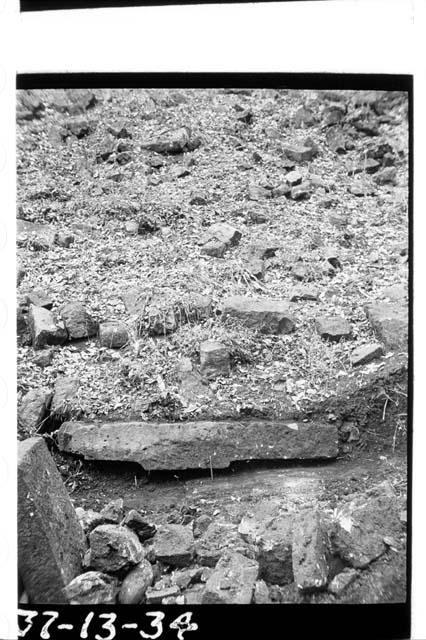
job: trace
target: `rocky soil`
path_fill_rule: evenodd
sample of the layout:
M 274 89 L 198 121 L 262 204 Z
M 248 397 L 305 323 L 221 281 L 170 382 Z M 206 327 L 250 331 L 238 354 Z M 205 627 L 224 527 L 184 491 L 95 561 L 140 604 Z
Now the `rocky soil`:
M 384 602 L 405 600 L 408 277 L 408 97 L 398 92 L 230 90 L 173 90 L 53 91 L 18 92 L 18 310 L 18 431 L 20 439 L 43 433 L 75 505 L 87 544 L 83 573 L 71 582 L 66 591 L 71 602 L 224 603 L 307 602 Z M 220 444 L 222 423 L 242 432 L 220 463 L 200 457 L 199 443 L 209 420 Z M 121 431 L 135 445 L 131 426 L 175 447 L 166 464 L 164 450 L 131 457 L 128 443 L 116 452 Z M 271 430 L 273 455 L 260 455 L 255 421 L 287 423 L 289 430 L 279 449 L 281 433 Z M 175 437 L 177 425 L 196 425 L 188 446 Z M 89 438 L 111 431 L 110 442 L 88 448 Z M 78 456 L 120 461 L 90 463 Z M 319 459 L 315 464 L 300 466 L 301 458 Z M 273 462 L 243 462 L 264 457 Z

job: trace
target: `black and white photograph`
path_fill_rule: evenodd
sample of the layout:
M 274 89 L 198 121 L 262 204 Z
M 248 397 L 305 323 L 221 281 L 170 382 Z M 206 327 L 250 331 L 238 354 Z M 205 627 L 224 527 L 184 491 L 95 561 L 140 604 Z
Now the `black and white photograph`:
M 18 548 L 19 600 L 21 604 L 117 605 L 302 604 L 393 604 L 407 601 L 407 459 L 409 455 L 409 346 L 410 92 L 406 89 L 312 88 L 229 85 L 192 87 L 190 75 L 177 87 L 105 88 L 17 89 L 17 236 Z

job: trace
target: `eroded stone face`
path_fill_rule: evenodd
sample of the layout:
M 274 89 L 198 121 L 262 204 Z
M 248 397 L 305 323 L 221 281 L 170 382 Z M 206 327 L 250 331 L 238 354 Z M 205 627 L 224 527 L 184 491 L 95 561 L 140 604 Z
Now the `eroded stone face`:
M 407 350 L 408 332 L 408 307 L 402 300 L 401 302 L 387 303 L 382 302 L 366 305 L 365 310 L 371 325 L 378 339 L 382 341 L 388 350 L 399 349 Z
M 202 597 L 202 604 L 250 604 L 253 594 L 254 587 L 259 573 L 259 565 L 255 560 L 248 558 L 237 552 L 226 552 L 221 558 L 211 576 L 207 581 L 204 593 Z
M 187 566 L 191 563 L 194 553 L 194 541 L 192 531 L 189 527 L 182 526 L 182 525 L 169 524 L 158 528 L 153 540 L 155 557 L 163 563 L 178 567 L 183 567 Z
M 85 537 L 68 494 L 62 482 L 60 475 L 43 439 L 39 437 L 33 437 L 19 443 L 18 448 L 18 560 L 19 572 L 30 600 L 36 604 L 66 603 L 70 600 L 63 589 L 82 571 L 82 558 L 86 548 Z

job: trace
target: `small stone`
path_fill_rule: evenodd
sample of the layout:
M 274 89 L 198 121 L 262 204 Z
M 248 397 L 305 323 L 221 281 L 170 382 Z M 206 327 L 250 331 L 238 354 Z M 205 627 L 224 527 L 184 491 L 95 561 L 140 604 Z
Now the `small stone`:
M 38 307 L 42 307 L 46 309 L 51 310 L 53 305 L 53 301 L 44 291 L 40 290 L 34 290 L 26 296 L 26 300 L 27 304 L 32 304 Z
M 304 146 L 289 146 L 284 148 L 284 151 L 287 157 L 291 160 L 298 163 L 309 161 L 313 160 L 314 153 L 312 148 Z
M 162 604 L 164 599 L 178 596 L 180 594 L 180 590 L 178 586 L 174 585 L 175 586 L 166 587 L 161 589 L 151 588 L 146 591 L 146 605 Z
M 253 120 L 253 114 L 251 111 L 247 110 L 242 110 L 236 117 L 237 120 L 246 124 L 252 124 Z
M 112 524 L 107 524 L 96 527 L 89 535 L 90 549 L 88 553 L 86 564 L 93 569 L 112 573 L 129 568 L 140 563 L 144 556 L 144 550 L 136 534 L 127 528 Z
M 119 498 L 121 499 L 114 500 L 110 502 L 101 510 L 100 515 L 105 521 L 113 523 L 119 524 L 123 518 L 124 514 L 123 505 L 123 499 Z
M 352 331 L 351 326 L 345 319 L 335 316 L 337 317 L 322 317 L 315 320 L 316 329 L 320 336 L 325 339 L 331 341 L 336 342 L 342 339 L 351 337 Z
M 74 578 L 65 588 L 65 593 L 70 604 L 87 605 L 104 605 L 115 604 L 118 590 L 118 583 L 116 579 L 104 573 L 97 571 L 89 571 Z
M 232 296 L 224 300 L 222 313 L 224 318 L 229 317 L 237 318 L 249 327 L 257 329 L 262 333 L 277 334 L 284 334 L 292 332 L 295 327 L 295 322 L 289 308 L 289 304 L 285 301 L 279 301 L 268 299 L 252 299 L 242 296 Z
M 118 597 L 120 604 L 138 604 L 142 602 L 145 596 L 147 590 L 151 585 L 153 581 L 153 571 L 150 563 L 146 559 L 142 559 L 142 561 L 133 569 L 127 574 L 122 584 Z
M 375 343 L 362 346 L 354 350 L 351 355 L 351 362 L 352 366 L 359 366 L 370 362 L 382 356 L 384 353 L 383 347 L 379 344 Z
M 305 286 L 301 285 L 301 286 L 296 287 L 291 291 L 290 296 L 290 300 L 293 302 L 308 300 L 311 301 L 318 301 L 318 292 L 316 288 L 312 286 L 307 285 Z
M 64 325 L 56 324 L 52 313 L 48 310 L 41 307 L 30 305 L 28 317 L 28 321 L 34 348 L 37 349 L 41 348 L 47 345 L 63 344 L 68 338 L 68 333 Z
M 302 174 L 299 171 L 295 170 L 290 172 L 286 175 L 286 180 L 289 185 L 293 187 L 293 186 L 300 185 L 302 182 L 303 178 Z
M 191 584 L 200 580 L 203 571 L 203 567 L 194 568 L 178 571 L 174 571 L 172 575 L 172 579 L 173 583 L 177 585 L 181 589 L 185 589 Z
M 215 223 L 209 227 L 205 234 L 199 239 L 199 244 L 205 245 L 213 240 L 224 244 L 226 248 L 237 245 L 239 242 L 242 236 L 241 232 L 227 223 Z
M 355 569 L 345 568 L 342 572 L 337 574 L 333 579 L 328 586 L 328 590 L 336 596 L 340 596 L 345 589 L 358 577 L 358 573 Z
M 54 350 L 47 348 L 37 354 L 33 358 L 33 363 L 40 367 L 40 368 L 44 368 L 52 363 L 54 356 Z
M 328 145 L 335 153 L 339 154 L 345 154 L 347 151 L 346 144 L 346 140 L 343 131 L 338 127 L 332 127 L 327 130 L 326 135 L 326 140 Z
M 130 235 L 137 235 L 138 233 L 139 227 L 139 223 L 136 221 L 127 221 L 125 224 L 125 228 L 126 232 Z
M 129 151 L 125 151 L 116 154 L 116 161 L 119 165 L 123 165 L 128 163 L 132 161 L 133 157 L 131 153 Z
M 129 340 L 129 335 L 125 325 L 117 322 L 104 322 L 99 325 L 99 339 L 101 346 L 111 348 L 121 348 L 127 344 Z
M 19 406 L 18 413 L 18 425 L 27 431 L 32 433 L 40 427 L 47 414 L 52 398 L 52 394 L 45 389 L 40 388 L 36 388 L 30 390 L 23 398 Z
M 213 520 L 208 515 L 204 514 L 193 520 L 193 534 L 194 538 L 197 538 L 203 535 L 203 534 L 207 529 Z
M 272 602 L 269 593 L 269 589 L 264 580 L 258 580 L 255 584 L 253 599 L 254 604 L 268 604 Z
M 194 552 L 194 541 L 191 529 L 182 525 L 168 524 L 169 525 L 159 527 L 154 538 L 154 550 L 156 559 L 165 564 L 180 567 L 184 567 L 191 563 Z
M 242 555 L 237 552 L 226 552 L 221 558 L 212 574 L 206 584 L 202 599 L 202 604 L 250 604 L 252 599 L 255 583 L 257 579 L 259 570 L 259 566 L 257 562 Z
M 90 337 L 96 335 L 98 331 L 98 323 L 94 321 L 84 307 L 82 303 L 78 302 L 70 302 L 61 309 L 60 314 L 67 330 L 68 331 L 69 339 L 78 339 Z
M 227 249 L 226 244 L 218 240 L 213 239 L 208 241 L 203 245 L 201 249 L 201 253 L 212 257 L 221 258 L 223 257 Z
M 398 301 L 402 300 L 407 299 L 408 295 L 408 287 L 403 285 L 393 285 L 386 288 L 381 292 L 380 297 L 386 298 L 392 301 Z
M 70 411 L 75 401 L 79 386 L 79 379 L 65 376 L 63 376 L 56 379 L 53 397 L 51 402 L 50 411 L 53 416 L 62 418 L 66 418 L 70 415 Z
M 249 224 L 263 224 L 268 222 L 268 217 L 266 213 L 258 210 L 250 210 L 247 214 L 246 219 L 246 223 Z
M 374 182 L 378 185 L 384 185 L 388 184 L 397 185 L 397 171 L 395 167 L 390 166 L 383 169 L 374 177 Z
M 292 188 L 290 195 L 291 199 L 296 201 L 308 199 L 311 194 L 311 182 L 306 181 L 301 183 L 301 184 L 297 186 Z
M 123 524 L 133 530 L 138 536 L 141 541 L 147 540 L 153 537 L 156 531 L 155 525 L 148 523 L 143 517 L 137 510 L 132 509 L 128 512 L 123 521 Z
M 309 127 L 315 124 L 315 117 L 313 112 L 309 109 L 303 106 L 301 106 L 296 112 L 293 118 L 295 128 Z
M 205 377 L 212 380 L 221 376 L 228 376 L 230 372 L 230 358 L 229 349 L 223 344 L 217 341 L 209 340 L 200 344 L 200 361 L 201 365 L 200 370 Z
M 259 259 L 268 259 L 275 256 L 276 252 L 281 248 L 278 244 L 269 243 L 265 242 L 257 242 L 249 245 L 248 250 L 249 255 L 255 257 Z

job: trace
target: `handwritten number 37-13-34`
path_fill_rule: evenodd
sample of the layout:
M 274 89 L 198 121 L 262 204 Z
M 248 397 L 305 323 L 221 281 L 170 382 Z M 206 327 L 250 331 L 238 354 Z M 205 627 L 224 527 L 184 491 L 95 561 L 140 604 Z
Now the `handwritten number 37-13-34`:
M 142 638 L 149 640 L 155 640 L 161 637 L 163 629 L 164 612 L 148 612 L 144 615 L 149 618 L 150 628 L 142 631 L 137 623 L 129 623 L 117 624 L 117 613 L 102 613 L 97 615 L 102 624 L 101 629 L 102 633 L 97 633 L 89 636 L 89 629 L 95 616 L 95 612 L 89 612 L 82 623 L 79 637 L 83 640 L 113 640 L 117 634 L 117 628 L 137 630 Z M 50 633 L 54 627 L 57 631 L 74 629 L 74 625 L 68 624 L 53 624 L 58 621 L 59 615 L 57 611 L 46 611 L 42 612 L 18 609 L 18 616 L 23 617 L 26 626 L 18 630 L 18 638 L 23 638 L 33 626 L 35 618 L 39 615 L 45 616 L 46 619 L 40 631 L 39 639 L 46 640 L 56 637 L 57 634 Z M 197 630 L 198 626 L 195 622 L 191 622 L 192 612 L 185 612 L 172 621 L 168 627 L 177 631 L 177 640 L 184 640 L 184 633 Z

